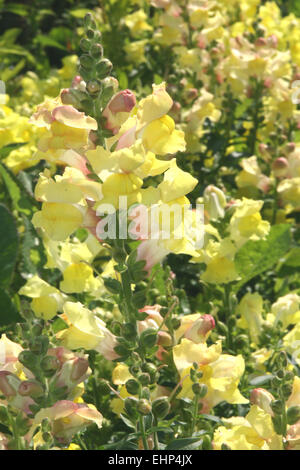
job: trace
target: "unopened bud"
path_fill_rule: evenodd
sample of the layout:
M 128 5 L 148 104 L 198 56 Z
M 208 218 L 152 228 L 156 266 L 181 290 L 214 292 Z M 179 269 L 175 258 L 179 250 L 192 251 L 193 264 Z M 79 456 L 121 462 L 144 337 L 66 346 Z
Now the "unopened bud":
M 204 398 L 208 391 L 208 387 L 204 384 L 194 383 L 192 386 L 193 393 L 199 397 L 200 398 Z
M 170 405 L 169 401 L 167 397 L 159 397 L 152 402 L 152 411 L 155 417 L 159 418 L 160 419 L 164 419 L 168 414 L 170 410 Z
M 94 22 L 92 14 L 89 11 L 85 16 L 83 22 L 85 28 L 91 27 L 89 26 Z
M 280 157 L 273 161 L 272 168 L 275 177 L 280 178 L 286 176 L 288 169 L 289 164 L 288 163 L 287 159 L 283 157 Z
M 45 335 L 41 336 L 39 336 L 35 338 L 34 339 L 30 344 L 30 350 L 34 353 L 39 354 L 37 355 L 42 355 L 46 354 L 47 351 L 49 346 L 49 338 Z
M 20 362 L 26 367 L 30 369 L 36 366 L 38 361 L 38 358 L 33 352 L 29 351 L 23 351 L 19 354 L 18 358 L 19 362 Z
M 126 389 L 129 394 L 136 395 L 138 394 L 140 389 L 140 385 L 138 381 L 134 379 L 129 379 L 126 383 L 125 385 Z
M 80 41 L 80 48 L 81 48 L 83 52 L 89 52 L 89 51 L 91 47 L 91 41 L 85 38 L 82 38 Z
M 31 380 L 27 380 L 29 381 L 22 381 L 18 389 L 18 393 L 23 396 L 29 396 L 34 397 L 41 396 L 44 392 L 43 388 L 39 382 Z
M 294 424 L 300 420 L 300 406 L 298 405 L 294 406 L 292 406 L 288 408 L 287 413 L 287 421 L 289 425 L 293 425 Z
M 137 408 L 138 412 L 142 414 L 143 415 L 148 415 L 151 411 L 151 406 L 148 400 L 144 399 L 140 399 L 138 403 L 138 407 Z
M 102 80 L 102 84 L 104 88 L 108 87 L 112 87 L 114 93 L 116 93 L 119 87 L 119 83 L 117 79 L 114 77 L 110 76 L 108 77 L 107 77 Z
M 261 47 L 262 46 L 266 46 L 267 44 L 267 42 L 265 38 L 263 37 L 258 37 L 260 38 L 256 39 L 255 44 L 255 46 Z
M 137 409 L 139 401 L 137 398 L 133 397 L 126 397 L 124 401 L 124 406 L 125 410 L 128 415 L 128 416 L 132 417 L 137 413 Z
M 136 99 L 134 94 L 131 90 L 127 89 L 121 91 L 115 95 L 113 96 L 108 105 L 109 110 L 113 113 L 122 112 L 129 112 L 133 109 L 136 104 Z
M 97 75 L 99 79 L 101 79 L 107 77 L 111 73 L 113 66 L 111 62 L 107 59 L 103 59 L 97 64 L 96 69 Z
M 94 62 L 92 57 L 91 56 L 87 54 L 82 54 L 79 59 L 80 61 L 80 65 L 86 69 L 92 69 Z
M 158 334 L 158 339 L 157 344 L 162 346 L 164 347 L 168 347 L 172 346 L 172 338 L 170 334 L 164 331 L 159 331 Z
M 144 386 L 149 385 L 150 381 L 151 381 L 150 376 L 148 373 L 144 373 L 138 376 L 138 380 L 141 384 L 142 385 Z
M 50 376 L 54 374 L 59 368 L 60 367 L 60 363 L 58 359 L 56 357 L 52 356 L 47 356 L 43 358 L 41 362 L 41 367 L 43 371 L 46 376 Z
M 206 315 L 201 315 L 199 319 L 194 322 L 186 331 L 184 334 L 184 337 L 193 341 L 197 343 L 204 341 L 205 341 L 210 331 L 214 328 L 215 328 L 215 321 L 212 315 L 208 314 L 204 314 Z
M 275 414 L 281 414 L 282 412 L 283 404 L 281 400 L 275 400 L 270 403 L 270 406 L 272 410 Z
M 95 44 L 93 44 L 90 50 L 90 54 L 94 59 L 99 60 L 102 58 L 103 54 L 103 48 L 101 44 L 97 43 Z
M 94 80 L 89 80 L 86 85 L 86 88 L 88 92 L 92 95 L 96 95 L 101 91 L 102 85 L 101 87 L 101 82 L 98 80 L 96 80 L 92 79 Z
M 202 446 L 201 446 L 203 450 L 212 450 L 212 445 L 210 436 L 206 434 L 206 435 L 203 436 Z
M 69 89 L 63 89 L 60 94 L 60 96 L 61 100 L 64 105 L 71 105 L 75 107 L 79 104 L 74 95 L 70 93 Z
M 289 142 L 288 144 L 287 142 L 286 149 L 289 153 L 290 153 L 294 152 L 296 147 L 296 144 L 293 142 Z
M 74 360 L 72 371 L 71 374 L 71 380 L 76 382 L 77 381 L 86 374 L 87 371 L 89 366 L 88 360 L 82 357 L 79 357 Z
M 258 406 L 266 412 L 272 416 L 274 415 L 273 411 L 271 407 L 271 403 L 275 400 L 274 396 L 269 392 L 266 390 L 262 388 L 257 388 L 252 390 L 250 396 L 250 400 L 251 404 L 254 404 Z
M 157 336 L 158 338 L 157 331 L 155 328 L 148 328 L 142 332 L 140 336 L 140 343 L 144 348 L 149 349 L 153 347 L 157 342 Z
M 5 397 L 8 398 L 16 395 L 16 390 L 15 390 L 10 382 L 10 379 L 14 380 L 15 375 L 8 371 L 0 371 L 0 390 Z
M 226 199 L 225 195 L 222 190 L 213 185 L 210 185 L 205 188 L 203 195 L 204 202 L 205 208 L 209 215 L 210 219 L 215 220 L 224 217 L 225 211 L 224 211 L 226 204 Z

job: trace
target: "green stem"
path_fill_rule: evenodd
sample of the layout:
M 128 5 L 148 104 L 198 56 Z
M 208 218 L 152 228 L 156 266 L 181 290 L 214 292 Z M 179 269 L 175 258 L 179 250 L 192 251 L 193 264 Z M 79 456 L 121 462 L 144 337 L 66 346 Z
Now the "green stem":
M 154 449 L 152 450 L 159 450 L 159 444 L 157 432 L 156 430 L 154 433 Z M 157 418 L 154 418 L 154 426 L 156 427 L 158 425 L 158 421 Z
M 197 423 L 198 413 L 198 403 L 199 399 L 197 395 L 195 395 L 194 402 L 193 415 L 192 420 L 191 433 L 192 436 L 196 429 L 195 428 Z
M 144 417 L 140 415 L 139 420 L 140 430 L 142 437 L 142 439 L 144 450 L 149 450 L 149 448 L 145 432 Z

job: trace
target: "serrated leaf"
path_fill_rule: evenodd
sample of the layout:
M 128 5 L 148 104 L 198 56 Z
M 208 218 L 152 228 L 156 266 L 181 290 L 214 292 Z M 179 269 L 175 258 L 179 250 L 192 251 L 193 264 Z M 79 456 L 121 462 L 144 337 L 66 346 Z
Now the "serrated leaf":
M 0 222 L 1 220 L 0 229 L 0 267 L 1 265 L 0 274 L 0 287 L 8 287 L 11 282 L 17 258 L 19 242 L 19 238 L 14 218 L 5 206 L 1 204 L 0 207 Z
M 6 291 L 1 288 L 0 289 L 0 326 L 6 326 L 13 323 L 20 322 L 22 319 L 17 310 L 15 306 L 12 302 L 9 295 Z
M 243 285 L 254 277 L 262 273 L 271 268 L 280 260 L 290 248 L 291 244 L 290 224 L 280 224 L 272 227 L 268 236 L 265 240 L 255 241 L 251 240 L 245 243 L 237 253 L 235 258 L 235 262 L 237 270 L 242 279 L 234 287 L 234 291 L 237 292 Z

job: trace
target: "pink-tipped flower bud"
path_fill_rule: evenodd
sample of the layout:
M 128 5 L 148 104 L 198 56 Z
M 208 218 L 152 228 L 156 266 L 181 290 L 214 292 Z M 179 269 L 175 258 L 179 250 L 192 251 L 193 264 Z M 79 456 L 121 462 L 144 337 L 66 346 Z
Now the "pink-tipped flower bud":
M 290 153 L 294 152 L 295 148 L 296 148 L 296 144 L 293 142 L 289 142 L 288 144 L 287 142 L 286 149 L 288 153 Z
M 278 37 L 274 34 L 273 34 L 267 38 L 267 42 L 270 47 L 277 48 L 278 44 Z
M 63 105 L 71 105 L 76 107 L 79 104 L 75 97 L 70 93 L 69 89 L 63 89 L 60 94 L 61 102 L 62 100 Z
M 85 91 L 86 89 L 86 83 L 82 78 L 80 75 L 76 75 L 73 79 L 71 86 L 71 87 L 80 91 Z
M 195 88 L 190 88 L 186 90 L 184 94 L 184 97 L 187 102 L 191 102 L 192 101 L 196 98 L 197 98 L 198 94 L 198 90 Z
M 181 106 L 179 102 L 175 101 L 174 100 L 172 107 L 169 112 L 170 116 L 174 119 L 175 122 L 179 122 L 180 121 L 181 113 Z
M 268 77 L 264 80 L 263 84 L 264 82 L 264 87 L 268 89 L 271 88 L 271 87 L 273 83 L 272 78 L 270 77 Z
M 73 87 L 71 88 L 76 88 L 76 86 L 78 86 L 82 80 L 82 77 L 80 75 L 76 75 L 73 79 L 72 82 L 71 86 Z
M 17 377 L 15 375 L 8 371 L 2 371 L 4 370 L 0 371 L 0 390 L 5 397 L 8 398 L 15 396 L 16 396 L 16 391 L 11 382 L 11 380 L 14 380 L 15 376 L 17 380 Z
M 112 97 L 112 98 L 107 106 L 112 113 L 123 112 L 130 112 L 136 104 L 136 99 L 134 93 L 130 90 L 126 89 L 121 91 Z
M 212 315 L 208 314 L 201 315 L 199 314 L 191 314 L 193 315 L 183 316 L 180 321 L 180 325 L 178 329 L 176 329 L 175 336 L 176 342 L 182 337 L 186 338 L 193 342 L 197 344 L 204 343 L 207 339 L 209 335 L 211 330 L 215 327 L 215 321 Z
M 72 369 L 71 374 L 71 380 L 75 382 L 79 380 L 84 377 L 88 370 L 89 366 L 88 360 L 83 357 L 79 357 L 74 360 Z
M 272 168 L 273 172 L 275 177 L 280 178 L 285 177 L 287 173 L 289 165 L 287 159 L 283 157 L 280 157 L 273 161 Z
M 260 143 L 259 145 L 259 149 L 260 153 L 264 154 L 265 153 L 266 153 L 268 149 L 268 145 L 264 144 L 265 143 Z
M 108 87 L 112 87 L 114 91 L 114 93 L 117 93 L 117 91 L 119 88 L 119 83 L 117 79 L 114 77 L 110 76 L 108 77 L 107 77 L 102 80 L 102 84 L 104 89 Z
M 267 44 L 267 40 L 265 38 L 261 37 L 260 36 L 257 40 L 256 38 L 255 45 L 255 46 L 259 47 L 266 46 Z
M 110 130 L 115 134 L 116 134 L 127 117 L 126 113 L 128 113 L 133 109 L 136 104 L 136 100 L 135 95 L 131 91 L 127 89 L 119 92 L 113 96 L 107 105 L 102 116 L 106 118 L 106 122 L 105 127 Z
M 184 333 L 184 337 L 198 343 L 206 340 L 209 333 L 214 327 L 215 329 L 215 321 L 212 315 L 206 314 L 201 316 L 200 317 L 200 318 L 194 322 L 193 323 Z
M 273 416 L 274 414 L 271 407 L 271 403 L 275 400 L 274 396 L 269 392 L 266 390 L 262 388 L 257 388 L 252 390 L 250 396 L 250 400 L 251 404 L 259 406 L 262 409 L 267 413 Z
M 300 72 L 296 72 L 293 77 L 292 80 L 292 82 L 298 80 L 300 80 Z

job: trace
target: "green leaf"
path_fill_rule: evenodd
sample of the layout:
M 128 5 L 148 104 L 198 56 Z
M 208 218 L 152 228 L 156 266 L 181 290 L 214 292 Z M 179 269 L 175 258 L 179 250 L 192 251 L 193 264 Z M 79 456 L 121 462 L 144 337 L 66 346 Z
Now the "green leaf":
M 25 59 L 21 59 L 15 66 L 11 68 L 11 67 L 5 69 L 1 74 L 1 79 L 5 82 L 12 79 L 13 78 L 20 72 L 25 65 L 26 64 L 26 60 Z
M 181 450 L 186 449 L 190 450 L 198 448 L 202 443 L 202 439 L 200 439 L 197 435 L 196 437 L 184 438 L 174 440 L 169 443 L 165 449 L 166 450 Z
M 135 429 L 136 429 L 134 425 L 127 417 L 122 414 L 120 414 L 120 417 L 122 420 L 126 425 L 126 426 L 135 431 Z
M 59 49 L 65 51 L 67 50 L 65 46 L 64 46 L 54 39 L 48 36 L 39 34 L 41 35 L 39 35 L 36 36 L 35 41 L 44 47 L 51 47 Z
M 8 287 L 10 284 L 14 270 L 17 258 L 19 242 L 19 238 L 14 218 L 4 205 L 0 204 L 0 222 L 1 220 L 0 229 L 0 267 L 1 265 L 0 274 L 0 287 Z
M 0 159 L 4 159 L 7 158 L 11 151 L 15 150 L 25 145 L 26 145 L 26 141 L 25 143 L 15 143 L 9 144 L 1 148 L 0 149 Z
M 15 42 L 22 30 L 21 28 L 11 28 L 4 32 L 4 33 L 0 38 L 0 44 L 3 45 L 14 44 Z
M 12 302 L 8 293 L 4 290 L 0 288 L 0 326 L 5 326 L 13 323 L 20 322 L 22 319 L 17 310 L 15 306 Z
M 20 182 L 15 176 L 4 164 L 0 163 L 0 176 L 2 179 L 6 188 L 13 205 L 14 209 L 29 216 L 33 211 L 33 207 L 38 205 L 37 201 L 32 197 L 27 192 Z
M 263 375 L 257 376 L 249 380 L 249 384 L 253 386 L 260 386 L 265 384 L 271 381 L 274 377 L 274 375 L 270 374 L 267 374 Z
M 104 284 L 106 288 L 110 292 L 114 294 L 120 294 L 122 290 L 122 286 L 121 286 L 120 282 L 115 279 L 111 278 L 103 278 Z
M 117 73 L 119 84 L 120 89 L 124 89 L 123 90 L 128 88 L 128 81 L 127 74 L 123 71 L 119 71 L 118 69 Z
M 254 277 L 262 273 L 271 268 L 280 260 L 290 248 L 291 244 L 290 224 L 280 224 L 272 227 L 266 240 L 254 241 L 247 241 L 237 253 L 235 259 L 236 267 L 242 279 L 233 288 L 236 293 L 243 285 Z
M 27 217 L 23 215 L 24 231 L 21 246 L 22 261 L 21 265 L 22 271 L 25 271 L 27 273 L 36 274 L 38 273 L 38 269 L 42 267 L 42 266 L 37 265 L 42 263 L 39 263 L 37 261 L 33 262 L 31 254 L 35 250 L 39 252 L 39 257 L 41 261 L 45 262 L 45 257 L 44 253 L 41 248 L 41 244 L 37 234 L 31 222 Z
M 4 55 L 2 56 L 8 55 L 25 56 L 29 62 L 31 62 L 33 65 L 35 62 L 35 60 L 33 56 L 28 51 L 21 47 L 16 45 L 10 47 L 0 46 L 0 55 Z
M 222 419 L 217 416 L 208 414 L 201 414 L 201 417 L 213 422 L 220 424 L 218 425 L 222 425 L 224 424 L 222 420 Z
M 77 18 L 81 19 L 85 17 L 85 15 L 91 10 L 82 8 L 83 9 L 77 9 L 71 10 L 69 11 L 70 15 L 76 18 Z
M 167 291 L 166 290 L 166 283 L 165 278 L 164 271 L 161 265 L 157 263 L 152 269 L 150 277 L 153 279 L 153 287 L 157 288 L 159 291 L 161 295 L 166 295 Z
M 299 267 L 300 265 L 300 247 L 293 247 L 287 255 L 286 259 L 285 260 L 284 265 L 294 267 Z
M 29 6 L 25 5 L 22 5 L 22 3 L 11 3 L 5 5 L 3 11 L 13 13 L 17 15 L 18 15 L 26 17 L 29 11 Z

